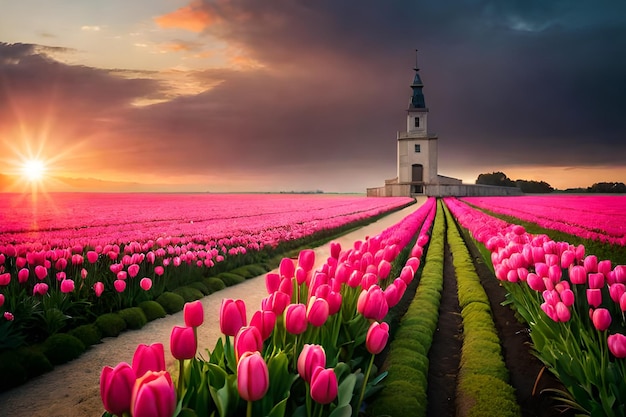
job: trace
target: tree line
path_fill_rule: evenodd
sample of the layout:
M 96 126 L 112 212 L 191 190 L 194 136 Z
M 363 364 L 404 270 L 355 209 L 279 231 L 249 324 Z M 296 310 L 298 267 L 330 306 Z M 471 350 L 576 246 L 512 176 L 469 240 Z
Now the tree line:
M 555 191 L 553 187 L 545 181 L 525 180 L 521 179 L 513 180 L 508 177 L 505 173 L 498 171 L 499 172 L 483 173 L 479 174 L 475 184 L 510 187 L 516 187 L 525 193 L 549 193 Z M 591 186 L 586 188 L 574 188 L 561 191 L 581 193 L 626 193 L 626 185 L 621 182 L 601 182 L 595 183 Z

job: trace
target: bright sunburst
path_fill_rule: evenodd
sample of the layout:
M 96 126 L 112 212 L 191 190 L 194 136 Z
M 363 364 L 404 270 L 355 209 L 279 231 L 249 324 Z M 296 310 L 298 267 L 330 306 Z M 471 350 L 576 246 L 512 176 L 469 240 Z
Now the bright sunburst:
M 35 159 L 31 159 L 23 162 L 21 168 L 21 172 L 27 181 L 32 182 L 38 181 L 42 180 L 44 176 L 47 169 L 45 163 L 41 160 Z

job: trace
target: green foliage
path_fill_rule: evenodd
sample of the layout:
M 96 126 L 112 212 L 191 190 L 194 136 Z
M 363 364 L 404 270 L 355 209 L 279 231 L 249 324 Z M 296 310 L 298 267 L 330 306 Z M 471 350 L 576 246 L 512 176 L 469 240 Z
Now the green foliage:
M 226 286 L 224 282 L 219 278 L 215 277 L 211 277 L 203 279 L 203 283 L 207 286 L 208 290 L 210 291 L 209 294 L 219 291 L 225 288 L 226 288 Z
M 478 184 L 495 186 L 514 187 L 516 186 L 515 182 L 502 172 L 498 171 L 498 172 L 487 173 L 483 173 L 479 174 L 475 183 Z
M 147 322 L 147 319 L 142 309 L 138 307 L 131 307 L 129 308 L 123 309 L 118 312 L 119 316 L 124 320 L 128 329 L 132 329 L 134 330 L 142 328 Z
M 245 278 L 240 275 L 228 272 L 224 272 L 217 275 L 217 277 L 221 279 L 227 287 L 228 286 L 232 286 L 241 283 L 245 281 Z
M 68 333 L 82 341 L 85 346 L 89 346 L 97 344 L 101 342 L 102 335 L 98 327 L 94 324 L 86 324 L 77 327 L 68 332 Z
M 121 332 L 125 330 L 127 326 L 125 321 L 119 314 L 115 313 L 107 313 L 100 316 L 96 319 L 95 324 L 98 328 L 103 336 L 104 337 L 117 337 Z
M 377 416 L 403 417 L 406 416 L 426 416 L 427 400 L 425 389 L 419 386 L 415 386 L 406 381 L 401 381 L 397 381 L 389 382 L 382 391 L 380 395 L 375 398 L 368 410 L 368 415 Z
M 45 355 L 41 351 L 41 350 L 34 347 L 22 347 L 15 352 L 22 367 L 26 370 L 27 376 L 30 379 L 50 371 L 53 369 L 53 366 Z
M 43 344 L 42 348 L 44 354 L 53 365 L 59 365 L 70 361 L 80 356 L 85 350 L 85 345 L 77 338 L 68 334 L 58 333 L 49 337 Z
M 485 375 L 470 375 L 459 378 L 457 393 L 457 415 L 471 417 L 517 417 L 521 416 L 521 412 L 516 400 L 514 389 L 509 385 L 500 379 Z
M 17 386 L 25 382 L 28 377 L 27 372 L 21 364 L 18 356 L 15 351 L 8 351 L 0 352 L 0 391 L 4 391 Z
M 5 350 L 15 349 L 25 344 L 25 336 L 20 332 L 19 332 L 14 324 L 14 321 L 5 321 L 3 320 L 0 324 L 0 351 Z
M 185 286 L 174 289 L 172 292 L 179 295 L 183 298 L 184 302 L 189 302 L 193 301 L 198 300 L 204 297 L 203 293 L 197 289 L 189 286 Z
M 626 193 L 626 184 L 619 182 L 598 182 L 600 183 L 595 183 L 590 187 L 587 188 L 587 192 L 594 193 Z
M 183 309 L 185 302 L 184 298 L 180 295 L 172 292 L 163 292 L 156 300 L 164 309 L 168 314 L 173 314 Z
M 517 186 L 524 193 L 550 193 L 555 190 L 551 185 L 544 181 L 524 180 L 519 180 L 519 179 L 515 181 L 516 188 Z
M 249 279 L 257 276 L 253 271 L 248 268 L 248 266 L 242 266 L 237 268 L 230 271 L 228 272 L 239 275 L 245 278 L 245 279 Z
M 210 293 L 210 292 L 206 285 L 201 281 L 197 281 L 189 284 L 186 286 L 199 290 L 203 295 L 203 296 L 211 294 Z
M 146 301 L 139 303 L 138 307 L 142 309 L 146 317 L 147 321 L 152 321 L 158 318 L 162 318 L 166 316 L 166 312 L 162 306 L 157 302 L 153 300 L 148 300 L 150 301 Z

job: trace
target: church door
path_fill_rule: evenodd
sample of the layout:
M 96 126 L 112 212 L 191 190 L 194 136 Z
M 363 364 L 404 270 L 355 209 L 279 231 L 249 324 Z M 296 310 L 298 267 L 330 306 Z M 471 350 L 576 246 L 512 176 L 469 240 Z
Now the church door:
M 423 165 L 419 164 L 413 164 L 412 166 L 412 170 L 411 181 L 415 183 L 416 182 L 422 183 L 423 181 Z M 423 189 L 422 184 L 416 185 L 418 184 L 414 184 L 410 187 L 412 188 L 412 193 L 422 193 Z

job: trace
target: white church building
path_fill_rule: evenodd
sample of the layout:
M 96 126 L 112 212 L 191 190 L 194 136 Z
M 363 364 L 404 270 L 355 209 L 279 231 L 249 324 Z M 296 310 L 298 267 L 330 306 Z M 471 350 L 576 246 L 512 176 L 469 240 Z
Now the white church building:
M 444 176 L 438 174 L 438 136 L 428 131 L 428 114 L 429 110 L 425 103 L 422 80 L 416 63 L 414 79 L 410 87 L 412 91 L 407 110 L 406 131 L 397 133 L 397 178 L 385 181 L 385 186 L 367 189 L 367 196 L 407 196 L 426 195 L 431 196 L 494 195 L 519 194 L 519 189 L 510 187 L 495 187 L 470 184 L 463 184 L 462 180 Z

